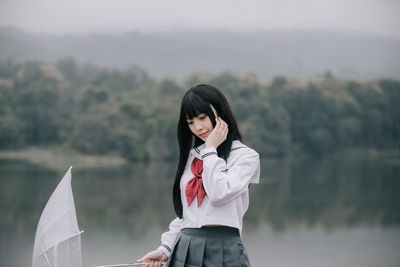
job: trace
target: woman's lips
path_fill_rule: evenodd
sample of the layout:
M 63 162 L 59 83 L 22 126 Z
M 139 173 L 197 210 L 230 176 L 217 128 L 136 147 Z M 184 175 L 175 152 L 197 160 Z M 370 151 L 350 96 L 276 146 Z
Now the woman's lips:
M 208 132 L 208 131 L 199 135 L 202 137 L 204 137 Z

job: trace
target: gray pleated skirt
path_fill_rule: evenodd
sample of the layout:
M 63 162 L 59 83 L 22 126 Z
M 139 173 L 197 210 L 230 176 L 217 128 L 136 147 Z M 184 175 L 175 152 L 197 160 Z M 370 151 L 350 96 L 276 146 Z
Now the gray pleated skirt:
M 183 228 L 176 238 L 172 254 L 170 255 L 167 266 L 172 267 L 239 267 L 250 266 L 249 260 L 241 239 L 239 233 L 238 229 L 225 226 L 216 226 L 214 227 L 190 228 Z

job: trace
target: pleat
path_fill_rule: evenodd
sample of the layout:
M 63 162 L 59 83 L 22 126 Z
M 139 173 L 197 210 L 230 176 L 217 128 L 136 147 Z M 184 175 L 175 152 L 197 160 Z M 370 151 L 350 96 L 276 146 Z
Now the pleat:
M 224 259 L 223 250 L 223 239 L 221 238 L 214 238 L 208 237 L 205 243 L 205 249 L 203 262 L 203 266 L 223 266 L 223 257 Z
M 175 250 L 174 257 L 171 263 L 173 267 L 182 267 L 186 266 L 185 264 L 188 250 L 191 241 L 191 237 L 186 235 L 182 235 L 180 238 L 179 242 L 176 245 L 174 249 Z
M 181 233 L 179 233 L 172 247 L 173 249 L 171 254 L 167 262 L 167 267 L 170 267 L 174 265 L 172 264 L 174 260 L 176 252 L 176 249 L 175 249 L 180 240 L 181 236 L 182 236 Z
M 247 254 L 237 230 L 228 227 L 222 228 L 203 228 L 199 229 L 195 228 L 188 228 L 181 230 L 177 239 L 172 253 L 168 262 L 167 266 L 172 267 L 249 267 L 250 265 Z
M 224 238 L 223 250 L 224 258 L 223 266 L 236 267 L 245 267 L 250 266 L 250 264 L 246 253 L 242 244 L 242 242 L 240 238 L 236 236 L 232 236 L 234 237 L 230 237 Z
M 190 246 L 189 247 L 185 266 L 190 267 L 202 267 L 204 252 L 205 245 L 206 241 L 206 237 L 197 236 L 195 236 L 191 238 Z

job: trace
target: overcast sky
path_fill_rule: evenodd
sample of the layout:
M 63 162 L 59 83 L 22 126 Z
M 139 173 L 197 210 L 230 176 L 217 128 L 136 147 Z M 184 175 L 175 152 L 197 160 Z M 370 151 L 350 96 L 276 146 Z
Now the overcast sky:
M 148 31 L 182 30 L 194 29 L 244 31 L 269 30 L 287 30 L 300 29 L 305 30 L 324 29 L 351 32 L 359 32 L 400 37 L 400 0 L 240 0 L 203 0 L 199 1 L 185 0 L 20 0 L 0 0 L 0 26 L 12 26 L 33 32 L 62 33 L 115 32 L 121 32 L 133 30 Z

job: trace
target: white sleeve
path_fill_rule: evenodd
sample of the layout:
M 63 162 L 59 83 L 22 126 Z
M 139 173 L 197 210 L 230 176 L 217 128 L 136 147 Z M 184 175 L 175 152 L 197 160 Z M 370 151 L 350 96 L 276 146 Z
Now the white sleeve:
M 203 171 L 202 175 L 203 183 L 207 195 L 213 205 L 222 205 L 233 199 L 247 190 L 250 182 L 258 183 L 260 172 L 260 167 L 259 154 L 252 149 L 245 147 L 247 148 L 242 148 L 239 154 L 228 170 L 225 160 L 219 157 L 215 148 L 209 148 L 203 149 L 200 153 L 203 160 Z
M 176 237 L 180 230 L 181 230 L 182 226 L 183 219 L 179 219 L 177 216 L 170 224 L 169 227 L 169 231 L 163 233 L 161 237 L 161 245 L 157 248 L 161 250 L 169 257 L 173 248 L 174 247 L 172 247 L 175 241 Z

